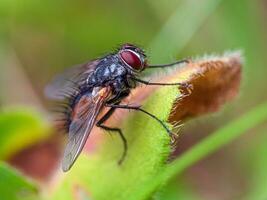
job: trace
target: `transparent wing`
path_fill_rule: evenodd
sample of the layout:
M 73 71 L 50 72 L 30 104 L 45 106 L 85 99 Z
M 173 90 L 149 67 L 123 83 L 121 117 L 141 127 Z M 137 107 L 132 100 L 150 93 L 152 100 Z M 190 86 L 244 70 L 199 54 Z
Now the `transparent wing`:
M 109 97 L 110 93 L 108 88 L 103 88 L 101 89 L 95 88 L 94 91 L 83 96 L 76 105 L 73 110 L 71 123 L 69 127 L 69 135 L 68 142 L 64 154 L 62 164 L 62 168 L 64 172 L 68 171 L 72 166 L 81 152 L 92 129 L 95 123 L 97 117 L 105 101 Z
M 74 66 L 67 69 L 61 74 L 57 75 L 45 88 L 44 93 L 47 98 L 54 100 L 62 100 L 76 92 L 78 87 L 83 84 L 83 83 L 90 73 L 94 71 L 96 67 L 100 60 L 96 60 L 83 64 Z

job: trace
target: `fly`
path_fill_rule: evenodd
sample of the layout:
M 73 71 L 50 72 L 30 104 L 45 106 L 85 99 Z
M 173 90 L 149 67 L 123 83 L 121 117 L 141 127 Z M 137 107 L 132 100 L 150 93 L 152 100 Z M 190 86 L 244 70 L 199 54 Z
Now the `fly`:
M 137 86 L 137 84 L 170 86 L 171 85 L 186 86 L 182 83 L 156 83 L 140 79 L 139 76 L 145 69 L 173 66 L 180 63 L 188 62 L 188 60 L 181 60 L 170 64 L 158 65 L 148 65 L 147 59 L 143 50 L 132 44 L 124 44 L 115 52 L 98 59 L 71 68 L 61 75 L 57 76 L 47 88 L 45 92 L 48 97 L 60 101 L 63 106 L 63 119 L 64 125 L 68 134 L 68 142 L 65 149 L 62 164 L 62 170 L 65 172 L 71 168 L 81 152 L 94 125 L 104 130 L 118 133 L 123 143 L 124 150 L 118 163 L 122 163 L 127 153 L 127 141 L 121 129 L 114 127 L 110 127 L 104 124 L 110 117 L 116 109 L 129 109 L 139 111 L 151 117 L 161 124 L 170 136 L 172 136 L 171 132 L 165 124 L 159 118 L 143 109 L 139 106 L 132 106 L 120 103 L 122 100 L 129 95 L 131 90 Z M 104 107 L 110 108 L 98 121 L 97 118 Z

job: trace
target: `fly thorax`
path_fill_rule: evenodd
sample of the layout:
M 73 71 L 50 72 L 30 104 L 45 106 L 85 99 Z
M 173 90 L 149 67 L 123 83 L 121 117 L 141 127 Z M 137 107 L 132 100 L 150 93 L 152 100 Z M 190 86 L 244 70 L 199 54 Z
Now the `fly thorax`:
M 131 77 L 134 77 L 131 75 L 129 75 L 126 80 L 127 80 L 127 83 L 128 87 L 132 88 L 136 88 L 137 84 L 136 83 Z
M 113 78 L 117 78 L 125 75 L 127 71 L 126 70 L 124 67 L 117 63 L 117 64 L 114 63 L 110 65 L 109 64 L 108 69 L 111 77 L 112 76 Z
M 129 90 L 129 88 L 123 77 L 119 78 L 115 79 L 115 80 L 112 85 L 113 88 L 115 92 L 119 92 L 117 93 L 122 92 L 128 90 Z

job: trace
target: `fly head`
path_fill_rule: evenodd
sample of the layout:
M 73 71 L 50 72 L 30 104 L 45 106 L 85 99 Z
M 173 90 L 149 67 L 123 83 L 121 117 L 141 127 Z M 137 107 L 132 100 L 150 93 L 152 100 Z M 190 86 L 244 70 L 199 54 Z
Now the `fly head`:
M 136 46 L 131 44 L 126 44 L 122 45 L 118 53 L 119 57 L 121 60 L 126 66 L 128 68 L 132 71 L 137 73 L 142 71 L 146 68 L 147 64 L 146 56 L 143 50 Z

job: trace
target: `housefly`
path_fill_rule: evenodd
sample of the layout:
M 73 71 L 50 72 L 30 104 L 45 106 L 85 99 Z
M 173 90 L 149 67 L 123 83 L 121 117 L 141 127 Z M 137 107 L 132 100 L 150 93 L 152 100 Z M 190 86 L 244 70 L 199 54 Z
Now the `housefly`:
M 173 134 L 162 121 L 152 114 L 146 111 L 139 106 L 134 106 L 121 104 L 122 100 L 129 95 L 131 90 L 139 84 L 152 85 L 174 85 L 185 86 L 181 83 L 156 83 L 140 79 L 139 75 L 146 69 L 172 66 L 181 63 L 188 62 L 188 60 L 181 60 L 173 63 L 161 65 L 149 65 L 144 51 L 140 48 L 131 44 L 123 44 L 118 50 L 103 57 L 71 68 L 61 75 L 57 76 L 47 87 L 45 91 L 47 97 L 60 101 L 63 106 L 63 120 L 65 128 L 68 133 L 68 142 L 65 149 L 62 164 L 62 168 L 64 172 L 68 171 L 72 166 L 81 152 L 94 125 L 105 130 L 118 133 L 124 145 L 124 150 L 119 162 L 120 164 L 124 159 L 127 152 L 127 141 L 120 128 L 114 127 L 110 127 L 104 124 L 116 109 L 130 109 L 140 111 L 158 121 L 169 134 Z M 103 110 L 104 107 L 109 107 L 108 111 L 98 120 L 99 113 Z

